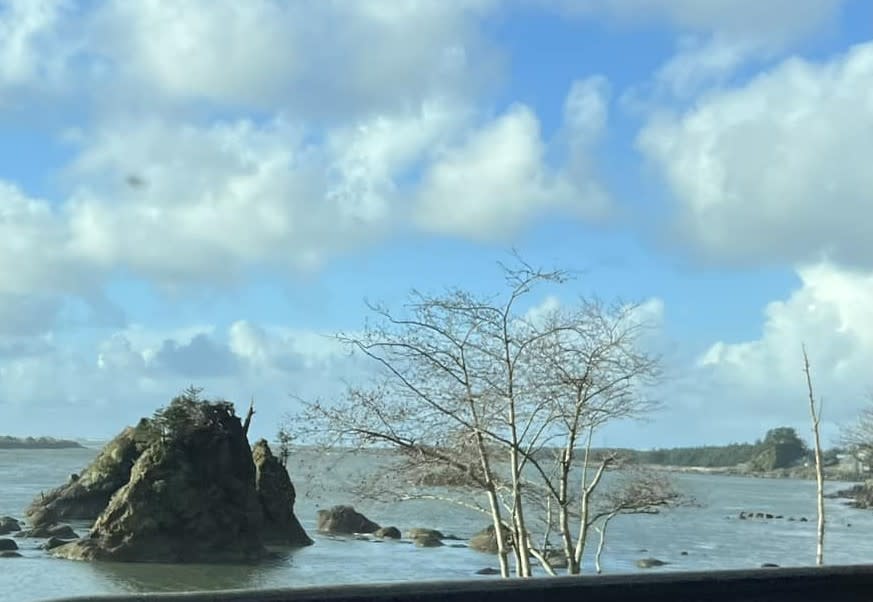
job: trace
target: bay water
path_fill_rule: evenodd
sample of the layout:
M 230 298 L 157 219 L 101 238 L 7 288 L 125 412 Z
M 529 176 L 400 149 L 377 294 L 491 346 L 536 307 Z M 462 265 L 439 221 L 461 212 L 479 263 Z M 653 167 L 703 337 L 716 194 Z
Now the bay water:
M 352 486 L 386 459 L 384 453 L 334 455 L 301 449 L 289 460 L 289 472 L 297 490 L 296 514 L 315 541 L 314 546 L 281 552 L 277 559 L 254 566 L 175 565 L 78 562 L 51 558 L 39 548 L 44 540 L 16 539 L 23 558 L 0 559 L 0 600 L 31 601 L 57 597 L 126 593 L 285 587 L 417 580 L 466 579 L 495 579 L 476 575 L 478 569 L 497 566 L 495 557 L 462 547 L 418 548 L 406 542 L 377 542 L 325 536 L 315 533 L 316 510 L 338 504 L 351 504 L 382 526 L 434 528 L 460 537 L 460 544 L 489 523 L 487 517 L 469 509 L 439 501 L 378 502 L 351 496 Z M 652 556 L 668 563 L 656 571 L 754 568 L 766 563 L 793 566 L 813 565 L 815 558 L 815 482 L 684 473 L 670 475 L 679 489 L 698 503 L 649 515 L 620 516 L 611 523 L 602 559 L 604 575 L 639 571 L 636 560 Z M 81 449 L 49 450 L 0 450 L 0 514 L 22 518 L 24 508 L 36 496 L 66 481 L 71 473 L 80 472 L 99 451 L 97 445 Z M 824 558 L 829 565 L 873 563 L 873 511 L 851 509 L 841 500 L 826 500 L 828 526 Z M 778 520 L 739 520 L 740 511 L 768 512 L 786 517 Z M 593 572 L 594 537 L 585 564 L 588 572 Z M 849 486 L 848 483 L 826 483 L 826 493 Z M 87 533 L 88 524 L 72 522 L 80 534 Z M 788 519 L 806 517 L 808 522 Z

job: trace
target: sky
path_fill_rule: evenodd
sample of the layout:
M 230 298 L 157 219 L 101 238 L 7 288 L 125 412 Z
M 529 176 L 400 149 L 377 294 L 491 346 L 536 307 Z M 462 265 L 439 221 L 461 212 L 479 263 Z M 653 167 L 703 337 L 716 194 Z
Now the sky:
M 581 276 L 551 298 L 529 302 L 571 304 L 581 295 L 639 302 L 655 328 L 645 344 L 662 355 L 667 377 L 656 392 L 664 407 L 645 421 L 613 424 L 600 435 L 599 444 L 642 448 L 752 441 L 774 426 L 791 425 L 809 440 L 810 425 L 800 347 L 808 347 L 816 391 L 823 399 L 823 433 L 829 445 L 869 402 L 873 377 L 873 7 L 861 0 L 377 0 L 342 1 L 212 0 L 0 0 L 0 434 L 106 438 L 158 408 L 189 384 L 243 406 L 255 399 L 252 435 L 270 437 L 302 399 L 334 399 L 370 372 L 331 337 L 364 327 L 367 299 L 400 308 L 411 288 L 436 293 L 454 285 L 485 295 L 502 290 L 497 263 L 515 249 L 532 265 L 579 270 Z

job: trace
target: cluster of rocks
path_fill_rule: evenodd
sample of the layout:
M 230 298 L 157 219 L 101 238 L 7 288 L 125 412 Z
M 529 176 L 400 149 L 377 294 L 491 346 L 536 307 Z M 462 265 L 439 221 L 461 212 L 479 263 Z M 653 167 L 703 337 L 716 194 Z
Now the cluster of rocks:
M 328 509 L 319 510 L 317 514 L 317 530 L 321 533 L 334 535 L 353 536 L 363 539 L 386 540 L 400 540 L 405 538 L 419 547 L 437 547 L 444 546 L 446 541 L 459 541 L 459 537 L 444 534 L 438 530 L 427 528 L 412 528 L 403 532 L 395 526 L 381 526 L 355 510 L 352 506 L 338 505 Z M 484 553 L 497 554 L 498 546 L 493 525 L 489 525 L 471 537 L 468 544 L 455 543 L 450 545 L 470 548 Z M 505 541 L 510 541 L 510 531 L 504 527 Z
M 742 520 L 751 519 L 763 519 L 767 520 L 772 519 L 783 519 L 784 515 L 775 515 L 771 513 L 765 512 L 741 511 L 737 518 Z M 790 521 L 809 522 L 806 517 L 801 517 L 797 518 L 793 517 L 788 517 L 787 520 Z
M 825 496 L 826 498 L 837 499 L 843 498 L 850 500 L 845 503 L 851 507 L 859 509 L 873 509 L 873 482 L 867 482 L 855 485 L 847 489 L 841 490 Z
M 48 538 L 54 556 L 72 559 L 153 562 L 248 562 L 269 556 L 267 545 L 300 546 L 313 544 L 294 514 L 295 490 L 283 465 L 272 453 L 265 439 L 250 447 L 241 421 L 226 404 L 212 405 L 203 402 L 209 421 L 191 426 L 181 433 L 156 436 L 154 426 L 146 418 L 135 427 L 126 429 L 102 449 L 96 458 L 83 472 L 57 488 L 36 498 L 25 513 L 30 527 L 20 536 Z M 72 539 L 77 535 L 61 522 L 71 520 L 94 521 L 88 537 Z

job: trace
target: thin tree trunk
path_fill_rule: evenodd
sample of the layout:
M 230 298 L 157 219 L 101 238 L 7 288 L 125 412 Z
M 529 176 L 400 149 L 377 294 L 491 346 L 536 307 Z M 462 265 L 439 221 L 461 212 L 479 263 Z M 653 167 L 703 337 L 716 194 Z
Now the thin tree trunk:
M 578 574 L 579 568 L 575 558 L 574 546 L 570 530 L 569 515 L 568 509 L 569 505 L 569 455 L 572 451 L 565 448 L 562 460 L 561 473 L 559 485 L 559 527 L 564 553 L 568 564 L 567 571 L 569 575 Z
M 809 397 L 809 405 L 813 431 L 817 489 L 817 530 L 816 563 L 819 567 L 823 565 L 825 525 L 824 492 L 824 484 L 820 435 L 821 403 L 816 407 L 808 357 L 805 347 L 803 349 L 804 367 Z
M 487 495 L 491 509 L 492 523 L 495 529 L 495 534 L 498 550 L 498 559 L 502 578 L 508 578 L 510 575 L 509 570 L 508 555 L 505 540 L 503 536 L 503 528 L 499 504 L 496 492 L 494 489 L 493 484 L 489 484 Z
M 595 570 L 597 574 L 601 574 L 602 572 L 601 558 L 606 539 L 606 531 L 610 520 L 616 516 L 616 513 L 612 513 L 606 516 L 602 524 L 598 529 L 599 533 L 599 541 L 595 556 Z

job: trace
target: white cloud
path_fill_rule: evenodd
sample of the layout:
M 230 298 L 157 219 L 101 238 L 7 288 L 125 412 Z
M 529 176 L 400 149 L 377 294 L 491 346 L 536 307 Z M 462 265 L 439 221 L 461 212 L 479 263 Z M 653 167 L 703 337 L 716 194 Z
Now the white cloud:
M 418 198 L 417 222 L 422 229 L 442 234 L 459 235 L 476 240 L 503 240 L 534 218 L 557 211 L 589 219 L 600 219 L 608 212 L 610 201 L 598 183 L 591 166 L 590 151 L 606 122 L 608 85 L 602 77 L 573 83 L 564 106 L 564 123 L 560 137 L 570 147 L 566 165 L 555 167 L 546 162 L 547 143 L 542 139 L 539 122 L 535 114 L 525 105 L 514 105 L 501 115 L 473 131 L 460 143 L 442 150 L 425 172 Z
M 680 38 L 676 54 L 661 67 L 655 75 L 655 87 L 657 91 L 665 91 L 677 98 L 689 98 L 709 87 L 722 85 L 748 60 L 759 55 L 770 57 L 774 52 L 767 49 L 766 45 L 756 41 L 739 41 L 719 36 L 702 37 L 691 35 L 687 35 Z
M 865 394 L 873 385 L 870 368 L 873 363 L 873 272 L 854 272 L 824 263 L 798 269 L 801 285 L 786 300 L 770 302 L 765 311 L 763 329 L 760 338 L 751 341 L 714 343 L 698 360 L 699 376 L 712 384 L 711 403 L 729 403 L 739 416 L 782 417 L 803 424 L 807 418 L 806 393 L 801 348 L 805 343 L 809 353 L 816 393 L 825 399 L 824 418 L 832 435 L 837 433 L 840 424 L 851 422 L 865 401 Z
M 38 89 L 44 92 L 55 88 L 62 81 L 66 62 L 72 49 L 72 40 L 59 38 L 66 17 L 72 6 L 71 2 L 54 0 L 4 0 L 0 5 L 0 107 L 17 104 L 17 94 L 28 89 Z
M 62 436 L 109 436 L 153 411 L 191 384 L 203 387 L 205 397 L 224 397 L 243 409 L 253 396 L 257 410 L 252 437 L 273 436 L 284 413 L 299 408 L 291 396 L 313 399 L 343 394 L 345 380 L 360 380 L 370 366 L 350 356 L 335 341 L 314 331 L 298 331 L 240 320 L 225 330 L 197 324 L 165 332 L 135 325 L 112 333 L 92 345 L 80 339 L 76 344 L 54 342 L 50 337 L 0 337 L 0 412 L 6 419 L 2 426 L 7 433 L 34 434 L 44 427 L 46 433 Z M 38 415 L 44 423 L 31 419 Z
M 255 264 L 276 264 L 305 269 L 316 267 L 329 255 L 378 235 L 391 216 L 384 198 L 364 191 L 342 194 L 349 185 L 346 173 L 332 169 L 332 158 L 305 143 L 303 130 L 279 119 L 260 126 L 246 120 L 197 128 L 155 120 L 125 127 L 104 128 L 87 142 L 68 175 L 81 183 L 67 209 L 76 251 L 100 266 L 127 266 L 139 275 L 164 283 L 235 278 L 243 267 Z M 133 173 L 143 184 L 131 188 L 125 181 Z
M 816 261 L 824 256 L 838 261 L 873 266 L 873 241 L 863 226 L 873 218 L 873 173 L 867 166 L 873 149 L 873 44 L 864 44 L 822 65 L 793 58 L 737 89 L 708 94 L 684 115 L 662 114 L 653 118 L 639 135 L 638 146 L 661 172 L 676 200 L 681 235 L 711 259 L 756 263 Z
M 103 109 L 164 106 L 202 106 L 203 101 L 219 107 L 269 109 L 279 106 L 310 118 L 329 119 L 367 115 L 390 107 L 393 111 L 437 95 L 464 96 L 495 80 L 501 69 L 501 58 L 480 30 L 479 20 L 499 7 L 495 0 L 391 2 L 371 1 L 350 3 L 334 0 L 306 3 L 271 0 L 193 0 L 171 3 L 156 0 L 92 2 L 38 0 L 4 0 L 6 11 L 0 12 L 0 74 L 0 91 L 15 85 L 13 92 L 44 90 L 49 82 L 53 90 L 74 99 L 86 97 L 100 104 Z

